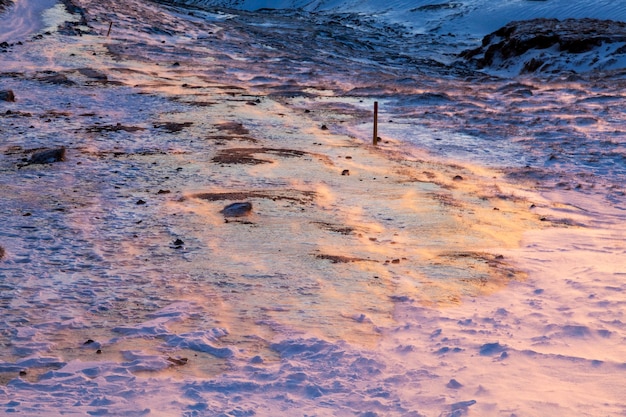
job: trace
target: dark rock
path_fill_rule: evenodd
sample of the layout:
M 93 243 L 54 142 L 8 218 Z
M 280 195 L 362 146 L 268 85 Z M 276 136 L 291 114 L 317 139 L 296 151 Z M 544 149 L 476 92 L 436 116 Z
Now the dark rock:
M 38 151 L 33 153 L 30 158 L 27 162 L 30 164 L 46 164 L 65 161 L 66 149 L 63 147 L 59 148 Z
M 561 20 L 544 18 L 513 22 L 484 37 L 480 47 L 462 52 L 461 57 L 475 63 L 478 68 L 504 69 L 519 65 L 522 73 L 548 72 L 553 73 L 565 70 L 571 71 L 567 56 L 574 55 L 577 61 L 588 60 L 586 64 L 589 69 L 604 69 L 603 64 L 599 58 L 602 48 L 609 44 L 626 44 L 626 22 L 586 18 L 582 19 L 569 19 Z M 618 55 L 624 55 L 626 51 L 622 52 L 617 49 L 610 58 L 616 63 L 620 61 Z M 586 57 L 580 55 L 591 51 L 599 51 Z
M 226 217 L 242 217 L 246 216 L 250 214 L 252 210 L 252 204 L 248 202 L 237 202 L 226 206 L 223 210 L 219 211 Z
M 341 175 L 344 176 L 348 176 L 350 175 L 350 171 L 348 169 L 344 169 L 346 170 L 343 170 Z
M 15 102 L 15 96 L 13 91 L 11 90 L 0 90 L 0 101 L 13 102 Z
M 41 81 L 53 84 L 60 85 L 75 85 L 75 82 L 74 82 L 67 78 L 67 76 L 63 74 L 59 73 L 55 73 L 55 74 L 48 75 L 40 78 Z
M 505 350 L 505 347 L 497 342 L 493 343 L 489 343 L 482 345 L 479 352 L 481 356 L 490 356 L 495 355 L 501 353 Z
M 145 205 L 146 203 L 147 202 L 141 199 L 140 199 L 135 203 L 138 205 Z
M 463 385 L 454 379 L 451 379 L 446 385 L 447 388 L 456 389 L 463 387 Z
M 458 410 L 466 408 L 476 404 L 476 401 L 474 400 L 469 400 L 467 401 L 461 401 L 450 405 L 450 409 L 454 411 L 454 410 Z
M 0 247 L 0 260 L 2 260 L 3 259 L 5 255 L 5 251 L 3 247 L 1 245 Z
M 96 70 L 89 68 L 81 68 L 77 71 L 84 76 L 92 79 L 98 81 L 108 81 L 108 79 L 107 75 L 97 70 Z
M 13 4 L 13 1 L 11 0 L 0 0 L 0 12 L 2 12 L 7 8 Z

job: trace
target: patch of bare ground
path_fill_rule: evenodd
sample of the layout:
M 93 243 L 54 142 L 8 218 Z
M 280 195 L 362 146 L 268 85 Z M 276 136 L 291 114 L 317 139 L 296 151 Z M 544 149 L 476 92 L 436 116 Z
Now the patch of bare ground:
M 250 136 L 250 132 L 243 124 L 236 122 L 223 122 L 215 125 L 215 129 L 222 133 L 209 135 L 205 138 L 209 140 L 215 140 L 219 144 L 223 144 L 228 141 L 235 140 L 256 143 L 258 140 Z
M 338 233 L 344 235 L 350 235 L 355 233 L 356 229 L 353 227 L 335 224 L 324 222 L 317 221 L 312 223 L 325 230 Z
M 134 132 L 146 130 L 145 128 L 137 126 L 130 126 L 122 125 L 120 122 L 115 125 L 96 125 L 86 128 L 86 131 L 90 133 L 114 132 L 124 131 L 132 133 Z
M 232 148 L 220 150 L 212 160 L 214 162 L 220 164 L 243 164 L 254 165 L 268 163 L 272 163 L 271 160 L 257 158 L 255 155 L 260 154 L 269 154 L 284 157 L 301 157 L 307 154 L 307 153 L 303 151 L 283 148 Z
M 291 189 L 285 189 L 281 190 L 270 190 L 223 192 L 214 192 L 193 194 L 188 197 L 209 201 L 219 201 L 230 200 L 234 201 L 251 199 L 255 198 L 260 199 L 267 199 L 275 201 L 281 200 L 294 201 L 300 203 L 309 203 L 313 201 L 316 195 L 315 191 L 306 191 Z
M 328 260 L 333 264 L 342 263 L 367 262 L 378 262 L 378 261 L 370 259 L 345 256 L 341 255 L 319 254 L 314 255 L 317 259 Z
M 180 132 L 186 128 L 192 126 L 194 122 L 166 122 L 162 123 L 154 124 L 154 128 L 163 130 L 169 133 L 176 133 Z
M 99 150 L 95 151 L 87 148 L 75 148 L 80 152 L 86 155 L 90 155 L 99 158 L 104 159 L 112 157 L 117 158 L 143 156 L 166 155 L 168 153 L 157 149 L 145 149 L 140 151 L 132 152 L 125 151 L 119 150 Z
M 229 133 L 230 135 L 241 136 L 249 135 L 250 131 L 245 127 L 244 127 L 242 123 L 234 122 L 225 122 L 218 124 L 215 126 L 218 131 L 225 132 Z
M 205 138 L 208 140 L 213 140 L 218 145 L 222 145 L 226 144 L 226 142 L 234 140 L 245 142 L 253 143 L 257 143 L 258 141 L 257 139 L 247 136 L 240 136 L 220 135 L 210 135 Z
M 445 252 L 438 255 L 438 259 L 447 264 L 461 264 L 468 272 L 468 278 L 460 278 L 461 282 L 470 283 L 479 287 L 486 287 L 495 285 L 499 282 L 514 280 L 522 280 L 526 277 L 524 272 L 515 268 L 506 262 L 503 256 L 490 253 L 467 251 L 456 251 L 452 252 Z

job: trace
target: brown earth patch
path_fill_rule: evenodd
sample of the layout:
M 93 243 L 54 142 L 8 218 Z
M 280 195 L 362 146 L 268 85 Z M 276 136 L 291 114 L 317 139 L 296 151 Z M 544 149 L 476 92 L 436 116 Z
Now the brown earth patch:
M 91 133 L 112 132 L 124 131 L 133 133 L 134 132 L 146 130 L 145 128 L 136 126 L 126 126 L 121 124 L 120 122 L 115 125 L 96 125 L 86 128 L 87 132 Z
M 297 150 L 281 148 L 232 148 L 228 149 L 220 150 L 212 160 L 213 162 L 221 164 L 243 164 L 254 165 L 268 163 L 272 163 L 271 160 L 257 158 L 253 155 L 260 154 L 270 154 L 282 157 L 300 157 L 306 154 L 306 152 Z
M 374 260 L 363 258 L 351 257 L 339 255 L 322 254 L 318 254 L 314 256 L 319 259 L 328 260 L 335 264 L 338 263 L 343 263 L 364 262 L 379 262 Z
M 153 128 L 165 130 L 169 133 L 177 133 L 188 127 L 192 126 L 194 122 L 166 122 L 164 123 L 155 124 Z
M 216 125 L 216 129 L 223 132 L 227 132 L 233 135 L 247 135 L 251 132 L 243 126 L 243 124 L 235 122 L 225 122 Z
M 253 143 L 257 143 L 258 141 L 257 139 L 247 136 L 240 136 L 218 135 L 211 135 L 206 137 L 207 140 L 213 140 L 218 144 L 224 144 L 229 141 L 234 140 L 243 141 Z
M 226 200 L 241 201 L 253 198 L 265 199 L 269 199 L 274 201 L 283 200 L 293 201 L 301 203 L 308 203 L 312 202 L 316 194 L 314 191 L 305 191 L 289 189 L 284 190 L 274 190 L 252 191 L 221 192 L 209 193 L 199 193 L 189 196 L 192 198 L 196 198 L 208 201 L 221 201 Z
M 322 229 L 338 233 L 345 235 L 349 235 L 353 234 L 355 231 L 354 227 L 345 226 L 334 224 L 323 222 L 314 222 L 312 223 L 316 225 Z
M 516 269 L 507 263 L 503 256 L 489 253 L 466 251 L 459 251 L 439 254 L 439 258 L 453 264 L 462 263 L 465 268 L 469 268 L 468 271 L 472 275 L 483 270 L 488 275 L 468 278 L 461 278 L 460 281 L 476 284 L 483 287 L 488 285 L 494 281 L 506 281 L 515 279 L 520 280 L 524 278 L 525 274 L 521 271 Z

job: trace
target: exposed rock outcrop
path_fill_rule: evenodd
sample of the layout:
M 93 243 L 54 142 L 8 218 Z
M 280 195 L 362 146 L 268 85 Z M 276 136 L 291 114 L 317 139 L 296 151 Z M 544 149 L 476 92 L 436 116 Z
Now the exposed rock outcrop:
M 585 72 L 595 70 L 616 70 L 626 68 L 626 23 L 608 20 L 588 19 L 538 19 L 512 22 L 485 37 L 480 47 L 462 52 L 461 56 L 472 62 L 480 69 L 506 70 L 518 73 L 534 73 Z

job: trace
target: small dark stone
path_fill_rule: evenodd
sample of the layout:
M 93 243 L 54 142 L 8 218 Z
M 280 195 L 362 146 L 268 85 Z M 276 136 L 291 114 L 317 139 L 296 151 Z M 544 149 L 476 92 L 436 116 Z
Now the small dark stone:
M 27 375 L 27 371 L 25 370 L 21 370 L 19 373 L 20 376 L 24 376 Z
M 321 130 L 328 130 L 328 127 L 326 125 L 322 125 L 321 128 Z
M 38 151 L 33 153 L 30 158 L 27 162 L 31 164 L 47 164 L 57 162 L 65 161 L 66 151 L 64 147 L 60 147 L 62 148 L 44 150 Z
M 177 247 L 182 247 L 184 245 L 184 241 L 183 241 L 180 239 L 176 239 L 173 244 L 174 245 Z
M 463 176 L 457 175 L 453 177 L 453 180 L 456 181 L 461 181 L 465 178 L 461 177 Z
M 96 354 L 101 354 L 102 352 L 101 348 L 100 350 L 99 348 L 97 351 L 96 349 Z
M 463 387 L 463 385 L 454 379 L 451 379 L 446 385 L 447 388 L 456 389 Z
M 2 260 L 3 259 L 5 255 L 5 251 L 3 247 L 0 246 L 0 260 Z
M 95 341 L 91 339 L 89 339 L 82 344 L 84 345 L 89 345 L 95 343 Z
M 482 345 L 479 352 L 481 356 L 490 356 L 495 355 L 501 353 L 505 351 L 505 347 L 497 342 L 493 343 L 489 343 Z
M 476 401 L 474 400 L 469 400 L 467 401 L 463 401 L 455 403 L 450 405 L 450 409 L 453 410 L 457 410 L 466 408 L 476 404 Z
M 348 169 L 344 169 L 346 170 L 343 170 L 341 175 L 344 176 L 348 176 L 350 175 L 350 171 Z
M 242 217 L 246 216 L 250 214 L 252 210 L 252 204 L 248 202 L 237 202 L 226 206 L 223 210 L 219 211 L 226 217 Z
M 15 102 L 15 96 L 13 91 L 11 90 L 0 90 L 0 101 Z
M 142 205 L 146 204 L 146 201 L 139 199 L 141 200 L 139 200 L 135 203 L 138 205 Z
M 158 194 L 168 194 L 172 191 L 168 190 L 164 190 L 160 189 L 157 193 Z

